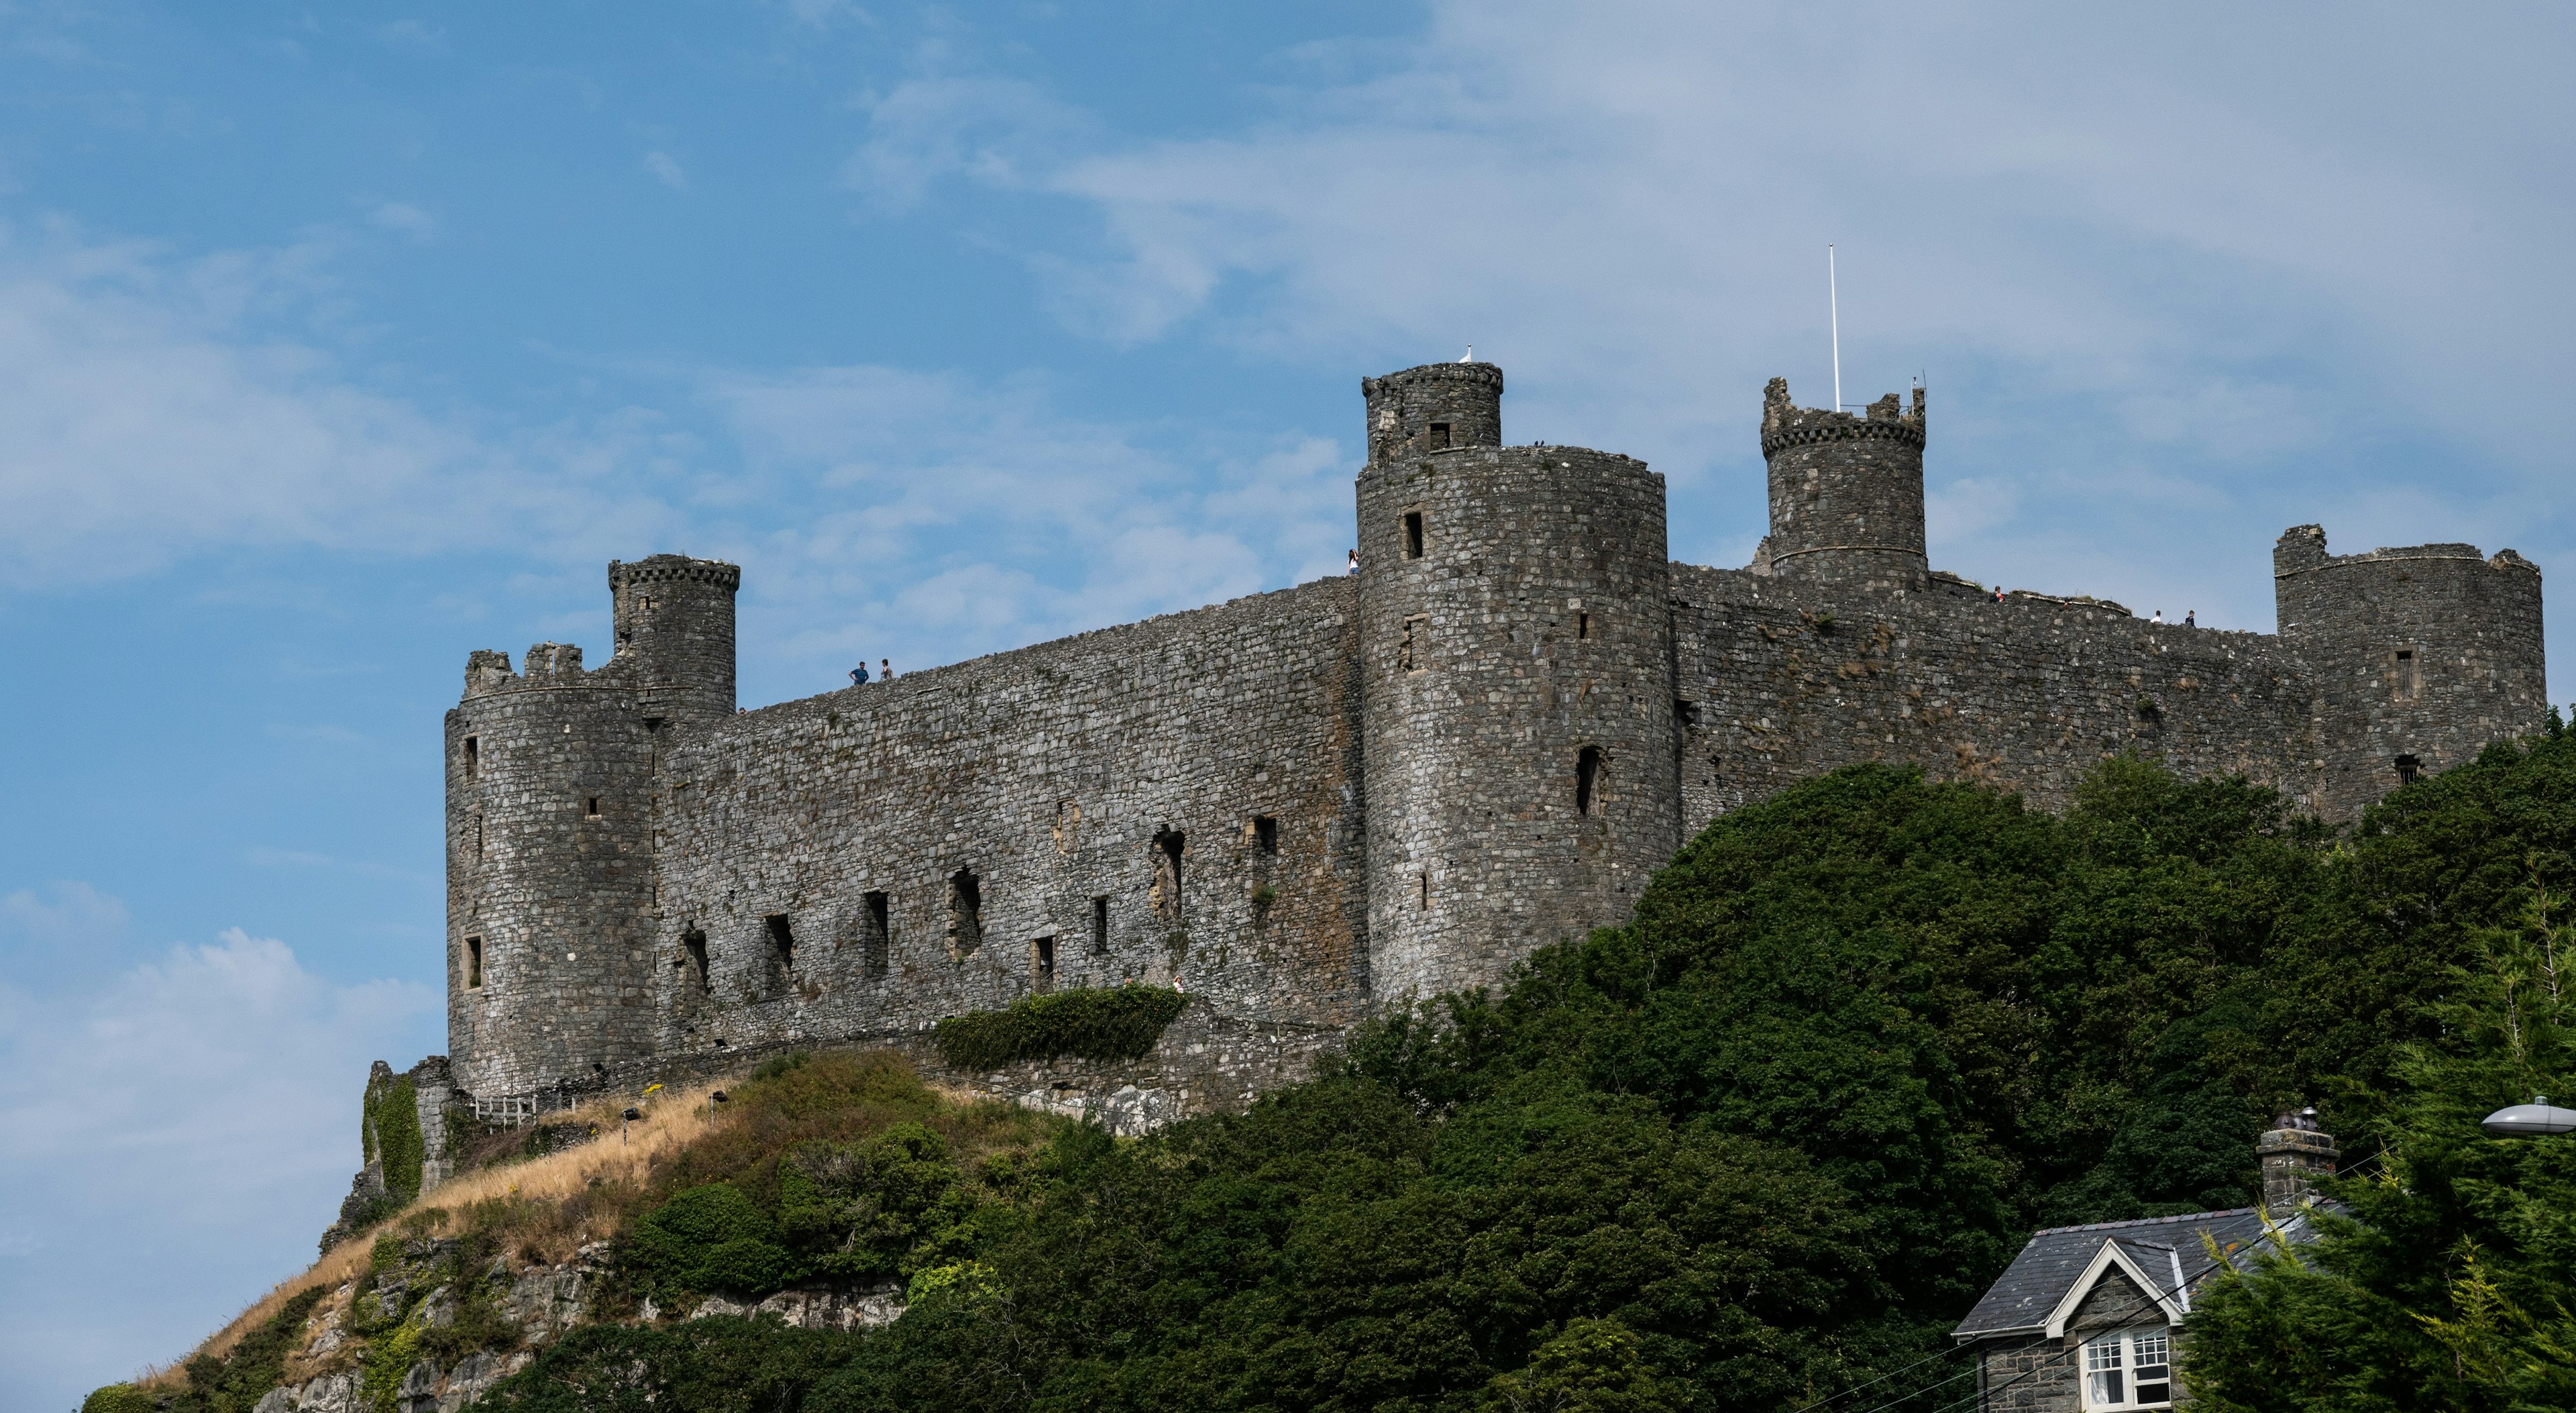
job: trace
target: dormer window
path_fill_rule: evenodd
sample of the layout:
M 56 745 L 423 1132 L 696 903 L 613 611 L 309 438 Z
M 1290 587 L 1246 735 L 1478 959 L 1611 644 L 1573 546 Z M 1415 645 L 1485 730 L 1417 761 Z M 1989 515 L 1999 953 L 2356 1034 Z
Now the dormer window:
M 2171 1407 L 2172 1395 L 2169 1336 L 2165 1328 L 2123 1330 L 2088 1341 L 2083 1347 L 2083 1407 L 2090 1413 Z

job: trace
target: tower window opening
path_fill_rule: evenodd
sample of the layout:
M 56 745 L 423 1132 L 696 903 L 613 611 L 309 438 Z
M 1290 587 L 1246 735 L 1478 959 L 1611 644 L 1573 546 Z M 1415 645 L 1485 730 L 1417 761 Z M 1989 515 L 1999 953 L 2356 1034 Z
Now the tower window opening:
M 483 939 L 478 936 L 469 936 L 464 939 L 464 955 L 465 985 L 467 989 L 480 989 L 484 983 L 483 958 Z
M 961 869 L 950 878 L 950 927 L 952 951 L 959 959 L 979 949 L 982 938 L 981 896 L 980 879 L 970 870 Z
M 1109 950 L 1109 899 L 1106 895 L 1093 897 L 1091 901 L 1091 916 L 1092 950 L 1095 954 L 1105 955 Z
M 463 773 L 469 780 L 479 776 L 479 737 L 468 736 L 463 743 Z
M 1425 554 L 1424 514 L 1419 511 L 1404 512 L 1402 523 L 1404 558 L 1412 560 L 1422 559 Z
M 1053 935 L 1034 938 L 1031 943 L 1031 961 L 1033 978 L 1041 989 L 1051 987 L 1055 973 L 1055 954 L 1056 940 Z
M 777 914 L 764 917 L 764 925 L 777 965 L 782 971 L 792 969 L 795 943 L 789 914 Z
M 862 945 L 864 969 L 871 975 L 882 975 L 888 970 L 890 947 L 890 914 L 888 894 L 882 891 L 871 891 L 863 894 Z
M 1428 448 L 1433 449 L 1445 449 L 1452 445 L 1451 424 L 1444 422 L 1434 422 L 1429 424 L 1428 433 Z
M 1154 889 L 1160 909 L 1167 921 L 1177 925 L 1184 920 L 1185 910 L 1183 904 L 1185 833 L 1166 829 L 1153 838 L 1156 874 Z
M 706 936 L 703 931 L 693 928 L 683 934 L 684 965 L 700 994 L 711 994 L 712 983 Z
M 2397 700 L 2412 700 L 2420 697 L 2421 681 L 2420 669 L 2416 653 L 2411 650 L 2399 649 L 2394 654 L 2393 687 Z
M 1578 612 L 1576 618 L 1577 636 L 1578 640 L 1588 640 L 1590 619 L 1588 612 Z
M 1428 870 L 1418 873 L 1417 887 L 1418 896 L 1417 905 L 1419 911 L 1427 911 L 1429 907 L 1430 879 Z
M 2402 785 L 2411 785 L 2421 777 L 2422 769 L 2419 757 L 2411 753 L 2395 756 L 2394 765 Z
M 473 857 L 479 861 L 485 856 L 485 821 L 479 814 L 473 821 L 473 842 L 472 847 Z
M 586 817 L 595 819 L 601 817 L 600 796 L 587 796 L 585 809 Z
M 1274 816 L 1255 816 L 1252 822 L 1253 841 L 1257 852 L 1268 855 L 1275 855 L 1278 851 L 1278 821 Z
M 1404 672 L 1423 671 L 1427 666 L 1428 615 L 1414 615 L 1403 620 L 1401 635 L 1397 648 L 1397 669 Z
M 1576 803 L 1579 815 L 1590 815 L 1595 801 L 1602 753 L 1598 746 L 1585 746 L 1578 751 L 1576 778 Z

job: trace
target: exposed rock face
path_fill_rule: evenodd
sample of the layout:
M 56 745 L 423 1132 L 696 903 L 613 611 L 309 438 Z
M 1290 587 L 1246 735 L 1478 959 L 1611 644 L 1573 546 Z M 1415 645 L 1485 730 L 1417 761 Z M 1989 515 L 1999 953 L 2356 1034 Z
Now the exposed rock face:
M 693 1320 L 721 1316 L 779 1315 L 786 1324 L 797 1328 L 846 1332 L 889 1324 L 904 1314 L 903 1289 L 893 1281 L 851 1286 L 815 1285 L 778 1292 L 754 1304 L 742 1304 L 714 1296 L 704 1300 L 688 1317 Z

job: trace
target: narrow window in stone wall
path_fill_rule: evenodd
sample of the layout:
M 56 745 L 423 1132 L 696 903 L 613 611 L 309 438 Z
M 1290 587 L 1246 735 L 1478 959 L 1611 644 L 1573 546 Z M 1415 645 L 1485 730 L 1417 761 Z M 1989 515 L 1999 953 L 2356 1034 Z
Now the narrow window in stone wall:
M 1278 851 L 1278 821 L 1274 816 L 1255 816 L 1252 822 L 1253 841 L 1257 852 L 1268 855 L 1275 855 Z
M 884 975 L 888 969 L 890 949 L 890 914 L 888 894 L 882 891 L 871 891 L 863 894 L 862 947 L 864 968 L 869 975 Z
M 980 946 L 982 932 L 980 881 L 972 871 L 961 869 L 950 878 L 950 939 L 953 954 L 961 958 L 975 951 Z
M 586 817 L 594 819 L 601 817 L 600 797 L 594 796 L 586 797 L 585 811 Z
M 1429 875 L 1427 871 L 1423 871 L 1418 874 L 1418 910 L 1427 911 L 1429 906 Z
M 472 857 L 479 861 L 485 856 L 485 822 L 481 816 L 476 816 L 473 823 Z
M 477 935 L 464 938 L 465 955 L 464 959 L 465 985 L 467 989 L 480 989 L 483 985 L 483 939 Z
M 776 963 L 781 971 L 791 970 L 793 965 L 795 943 L 789 914 L 765 916 L 764 925 Z
M 1055 973 L 1055 938 L 1051 935 L 1034 938 L 1031 943 L 1031 962 L 1033 979 L 1040 990 L 1051 989 Z
M 1402 521 L 1403 553 L 1406 559 L 1421 560 L 1425 554 L 1424 515 L 1419 511 L 1409 511 L 1404 513 Z
M 2395 651 L 2392 678 L 2392 685 L 2395 698 L 2402 701 L 2419 699 L 2421 689 L 2420 666 L 2415 652 L 2407 648 Z
M 1428 647 L 1428 615 L 1417 615 L 1403 619 L 1401 635 L 1397 649 L 1397 670 L 1407 672 L 1426 670 Z
M 683 934 L 684 968 L 688 974 L 687 980 L 702 994 L 711 993 L 712 983 L 706 935 L 701 930 L 691 929 Z
M 1109 950 L 1109 907 L 1110 899 L 1106 896 L 1095 896 L 1092 900 L 1091 915 L 1092 949 L 1095 954 L 1106 954 Z
M 2394 758 L 2394 765 L 2402 785 L 2411 785 L 2419 779 L 2421 774 L 2421 763 L 2419 757 L 2413 754 L 2400 754 Z
M 1183 866 L 1186 835 L 1180 831 L 1164 830 L 1154 837 L 1156 877 L 1153 889 L 1158 910 L 1167 922 L 1177 925 L 1184 921 Z
M 466 737 L 463 743 L 463 773 L 469 779 L 477 778 L 479 772 L 479 737 Z
M 1578 751 L 1576 782 L 1576 801 L 1579 815 L 1591 814 L 1595 800 L 1602 757 L 1601 749 L 1596 746 L 1584 746 Z
M 1444 449 L 1452 446 L 1451 424 L 1442 422 L 1429 423 L 1428 448 L 1433 449 Z
M 1578 640 L 1588 640 L 1590 619 L 1588 612 L 1578 612 L 1576 616 L 1577 636 Z

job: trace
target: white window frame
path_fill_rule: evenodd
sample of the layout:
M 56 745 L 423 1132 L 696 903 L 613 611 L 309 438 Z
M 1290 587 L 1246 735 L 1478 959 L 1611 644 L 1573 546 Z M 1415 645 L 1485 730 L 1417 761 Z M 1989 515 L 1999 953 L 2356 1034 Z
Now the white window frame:
M 2080 1346 L 2080 1381 L 2081 1407 L 2088 1413 L 2122 1413 L 2126 1410 L 2164 1409 L 2173 1406 L 2172 1336 L 2169 1325 L 2121 1329 L 2090 1339 Z M 2137 1372 L 2142 1367 L 2163 1368 L 2167 1375 L 2160 1383 L 2164 1396 L 2150 1401 L 2139 1401 Z M 2163 1362 L 2143 1365 L 2141 1356 L 2150 1344 Z M 2105 1394 L 2102 1385 L 2105 1374 L 2119 1383 L 2116 1395 Z

